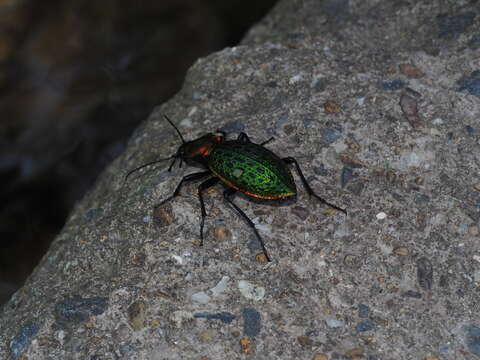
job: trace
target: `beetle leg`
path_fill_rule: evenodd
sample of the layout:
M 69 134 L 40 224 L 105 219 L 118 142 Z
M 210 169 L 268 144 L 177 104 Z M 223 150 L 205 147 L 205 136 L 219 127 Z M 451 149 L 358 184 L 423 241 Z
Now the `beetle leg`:
M 272 137 L 267 140 L 259 144 L 259 145 L 263 146 L 271 142 L 272 141 L 276 140 L 274 139 L 276 138 Z
M 154 206 L 154 210 L 155 209 L 179 195 L 182 185 L 186 182 L 188 182 L 195 181 L 207 176 L 207 175 L 211 175 L 211 171 L 203 171 L 205 172 L 200 172 L 194 173 L 184 176 L 180 182 L 177 186 L 173 194 L 173 195 L 162 201 L 158 204 Z
M 201 211 L 200 235 L 201 243 L 200 241 L 200 246 L 203 246 L 203 231 L 206 214 L 205 206 L 202 194 L 203 191 L 213 186 L 218 183 L 220 179 L 216 177 L 215 177 L 208 179 L 200 184 L 198 188 L 198 196 L 200 201 Z
M 232 198 L 235 194 L 238 191 L 232 188 L 229 188 L 224 191 L 223 196 L 224 194 L 224 199 L 231 205 L 234 207 L 234 208 L 238 213 L 247 223 L 253 230 L 260 243 L 263 252 L 268 262 L 272 261 L 269 257 L 262 238 L 261 237 L 256 228 L 255 225 L 245 213 L 234 203 Z
M 251 142 L 251 141 L 249 137 L 246 133 L 241 132 L 238 137 L 237 139 L 238 141 L 247 142 Z M 263 146 L 270 142 L 274 140 L 274 137 L 272 137 L 258 145 Z
M 323 203 L 337 210 L 342 212 L 346 215 L 347 215 L 347 211 L 333 204 L 328 202 L 324 199 L 317 195 L 309 185 L 301 170 L 301 169 L 296 159 L 292 157 L 287 157 L 282 159 L 285 163 L 290 164 L 294 164 L 302 182 L 307 192 L 310 196 L 313 196 Z
M 251 141 L 249 137 L 246 133 L 242 132 L 240 133 L 239 134 L 237 139 L 238 141 L 247 142 L 251 142 Z

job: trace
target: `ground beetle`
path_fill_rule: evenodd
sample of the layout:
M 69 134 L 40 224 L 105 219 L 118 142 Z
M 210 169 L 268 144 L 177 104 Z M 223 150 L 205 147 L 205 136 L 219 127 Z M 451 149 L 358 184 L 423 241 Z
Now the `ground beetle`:
M 208 178 L 198 186 L 198 193 L 201 209 L 200 233 L 201 245 L 203 245 L 203 231 L 206 213 L 202 192 L 222 181 L 227 187 L 223 194 L 224 198 L 250 226 L 259 241 L 267 261 L 271 261 L 263 241 L 254 224 L 250 219 L 232 200 L 235 193 L 239 191 L 249 196 L 262 199 L 281 199 L 297 196 L 296 184 L 287 165 L 294 164 L 300 178 L 308 194 L 316 198 L 323 203 L 346 214 L 345 210 L 324 200 L 313 191 L 306 180 L 296 159 L 292 157 L 281 158 L 263 146 L 274 139 L 272 138 L 259 144 L 254 144 L 245 133 L 241 132 L 236 140 L 227 140 L 227 134 L 223 131 L 217 130 L 218 135 L 209 133 L 195 140 L 186 142 L 179 130 L 168 117 L 164 115 L 165 118 L 177 132 L 183 143 L 172 157 L 153 161 L 129 171 L 125 178 L 142 168 L 165 160 L 174 159 L 168 169 L 170 171 L 178 158 L 181 166 L 183 161 L 190 165 L 201 166 L 205 170 L 184 176 L 171 196 L 154 207 L 157 208 L 179 195 L 182 185 L 187 182 Z

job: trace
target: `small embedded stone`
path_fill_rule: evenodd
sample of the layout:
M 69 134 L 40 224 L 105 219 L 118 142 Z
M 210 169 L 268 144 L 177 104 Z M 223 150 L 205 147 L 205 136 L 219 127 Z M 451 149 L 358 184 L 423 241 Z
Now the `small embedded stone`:
M 361 318 L 366 318 L 368 317 L 370 313 L 370 309 L 367 305 L 363 304 L 359 304 L 358 307 L 358 316 Z
M 145 315 L 146 307 L 146 303 L 142 300 L 138 300 L 133 303 L 129 306 L 127 311 L 128 315 L 128 321 L 130 325 L 134 331 L 138 331 L 146 326 L 146 313 Z
M 220 225 L 213 228 L 213 237 L 218 241 L 224 241 L 227 239 L 231 238 L 231 233 L 229 229 L 225 226 L 224 225 Z
M 194 293 L 191 297 L 192 300 L 199 303 L 205 304 L 209 302 L 210 301 L 210 297 L 203 291 L 199 291 L 201 292 Z
M 153 212 L 153 218 L 156 225 L 160 227 L 164 227 L 169 225 L 173 223 L 175 219 L 175 218 L 172 211 L 171 205 L 165 205 L 167 206 L 159 207 L 155 208 Z
M 360 168 L 365 167 L 365 164 L 357 158 L 349 155 L 347 154 L 340 154 L 339 158 L 344 164 L 349 166 L 349 168 Z
M 356 269 L 360 268 L 361 264 L 361 259 L 357 256 L 351 254 L 347 254 L 344 258 L 343 262 L 344 262 L 345 265 L 351 268 Z
M 363 348 L 358 347 L 348 350 L 345 354 L 345 356 L 350 359 L 355 359 L 363 357 L 364 353 L 364 352 Z
M 475 23 L 475 19 L 476 15 L 474 11 L 465 11 L 467 12 L 459 13 L 454 15 L 448 14 L 441 14 L 436 16 L 437 26 L 438 24 L 439 30 L 438 37 L 441 38 L 452 39 L 456 39 L 470 27 Z
M 465 91 L 471 95 L 480 96 L 480 70 L 474 70 L 469 76 L 465 76 L 463 77 L 459 80 L 457 82 L 460 86 L 459 90 L 457 91 L 463 92 Z
M 409 252 L 408 248 L 404 247 L 398 247 L 393 250 L 393 253 L 398 256 L 406 256 L 410 253 Z
M 334 114 L 339 112 L 341 108 L 340 105 L 332 101 L 328 101 L 324 103 L 324 109 L 326 113 L 330 114 Z
M 298 343 L 303 346 L 305 347 L 309 347 L 309 346 L 313 345 L 313 342 L 310 337 L 306 336 L 298 336 L 297 339 Z
M 260 333 L 262 325 L 261 322 L 261 316 L 259 312 L 254 309 L 250 308 L 246 308 L 242 311 L 244 322 L 244 327 L 243 334 L 251 338 L 256 336 Z
M 359 175 L 356 175 L 350 167 L 344 166 L 342 170 L 341 178 L 341 182 L 342 188 L 345 187 L 346 184 L 357 177 Z
M 240 339 L 241 352 L 245 354 L 245 355 L 249 355 L 251 354 L 253 350 L 253 346 L 250 340 L 246 337 Z
M 418 104 L 416 99 L 404 93 L 400 98 L 400 106 L 404 115 L 404 116 L 413 128 L 417 128 L 423 125 L 423 122 L 419 114 L 418 108 Z
M 58 323 L 62 325 L 68 323 L 76 323 L 88 320 L 91 316 L 101 315 L 105 311 L 108 305 L 108 298 L 102 297 L 83 298 L 79 296 L 72 296 L 74 297 L 69 297 L 60 302 L 55 305 L 55 317 Z
M 328 327 L 331 328 L 338 328 L 343 327 L 345 326 L 345 322 L 339 320 L 333 319 L 326 319 L 325 321 Z
M 215 337 L 215 331 L 212 329 L 208 329 L 199 333 L 198 337 L 201 343 L 206 344 L 207 344 L 213 341 Z
M 341 137 L 341 132 L 339 129 L 333 128 L 325 128 L 321 130 L 321 134 L 323 141 L 327 144 L 331 144 Z
M 228 283 L 230 279 L 228 276 L 223 276 L 221 280 L 212 288 L 209 290 L 212 292 L 213 296 L 217 296 L 223 293 L 227 288 Z
M 231 313 L 227 312 L 212 313 L 204 312 L 199 312 L 201 313 L 196 313 L 194 314 L 194 318 L 204 318 L 210 320 L 219 320 L 226 324 L 230 323 L 235 319 L 235 315 Z
M 421 288 L 428 291 L 431 290 L 432 285 L 433 281 L 433 268 L 432 264 L 428 258 L 424 257 L 421 257 L 417 262 L 417 280 Z
M 10 343 L 10 348 L 12 359 L 17 359 L 27 347 L 31 342 L 33 338 L 37 333 L 39 329 L 36 325 L 32 323 L 28 323 L 20 329 L 20 330 L 14 337 Z
M 255 257 L 257 263 L 261 264 L 265 264 L 268 263 L 268 260 L 265 254 L 262 252 L 263 253 L 258 253 Z
M 407 297 L 420 299 L 422 296 L 423 295 L 419 292 L 411 290 L 409 290 L 402 293 L 403 298 L 404 297 Z
M 399 65 L 399 69 L 401 73 L 411 78 L 419 78 L 424 76 L 424 73 L 421 71 L 414 65 L 406 63 Z
M 381 87 L 385 90 L 390 90 L 392 91 L 399 90 L 406 87 L 407 85 L 408 84 L 399 79 L 394 80 L 382 82 Z
M 478 226 L 477 226 L 473 224 L 469 226 L 468 233 L 471 236 L 477 236 L 479 234 L 479 230 Z
M 369 331 L 375 328 L 375 323 L 368 319 L 357 324 L 356 329 L 359 332 L 364 332 Z
M 307 208 L 300 206 L 294 206 L 293 208 L 292 206 L 291 212 L 304 222 L 308 217 L 310 213 L 310 212 Z
M 265 288 L 254 284 L 244 280 L 240 280 L 242 281 L 239 281 L 238 286 L 240 292 L 245 298 L 257 301 L 259 301 L 263 299 L 265 295 Z
M 472 353 L 478 356 L 480 356 L 480 327 L 478 327 L 474 325 L 467 325 L 463 327 L 465 332 L 466 338 L 466 342 L 469 349 Z

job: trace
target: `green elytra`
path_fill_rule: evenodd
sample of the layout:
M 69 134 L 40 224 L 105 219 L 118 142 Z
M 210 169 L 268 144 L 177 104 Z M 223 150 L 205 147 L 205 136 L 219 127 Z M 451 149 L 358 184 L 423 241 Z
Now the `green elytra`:
M 235 140 L 218 143 L 212 150 L 209 155 L 208 168 L 225 183 L 229 186 L 250 196 L 266 199 L 275 199 L 288 197 L 296 195 L 296 186 L 291 173 L 282 159 L 261 145 L 255 144 L 249 141 Z
M 223 194 L 225 199 L 247 223 L 253 230 L 261 246 L 266 259 L 271 262 L 263 240 L 251 219 L 233 202 L 233 197 L 238 190 L 249 196 L 265 199 L 277 199 L 297 196 L 296 186 L 291 172 L 287 165 L 293 164 L 308 194 L 316 198 L 323 203 L 347 215 L 345 210 L 323 199 L 312 190 L 304 176 L 296 159 L 292 157 L 281 158 L 263 146 L 274 139 L 272 138 L 259 144 L 253 143 L 245 133 L 241 132 L 236 140 L 226 140 L 227 134 L 223 131 L 217 130 L 218 135 L 209 133 L 197 139 L 186 142 L 178 129 L 168 117 L 164 115 L 166 119 L 176 131 L 183 143 L 173 156 L 144 164 L 128 172 L 124 180 L 133 173 L 142 168 L 169 159 L 174 159 L 167 170 L 170 171 L 178 158 L 181 166 L 183 161 L 191 165 L 204 167 L 204 171 L 193 173 L 183 177 L 172 195 L 154 207 L 157 208 L 178 196 L 184 183 L 191 182 L 206 178 L 198 187 L 198 193 L 201 209 L 200 236 L 201 241 L 200 245 L 203 245 L 203 231 L 206 214 L 203 196 L 204 191 L 222 181 L 227 187 Z

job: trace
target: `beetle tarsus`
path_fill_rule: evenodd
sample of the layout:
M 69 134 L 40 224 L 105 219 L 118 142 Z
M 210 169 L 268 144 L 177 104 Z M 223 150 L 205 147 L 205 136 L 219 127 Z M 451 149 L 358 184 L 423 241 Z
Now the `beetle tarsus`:
M 310 186 L 307 181 L 303 174 L 299 165 L 296 159 L 292 157 L 287 157 L 282 159 L 288 164 L 294 164 L 302 182 L 307 192 L 310 196 L 314 196 L 316 198 L 321 202 L 347 215 L 347 214 L 346 210 L 341 208 L 336 205 L 329 202 L 317 195 Z
M 254 224 L 246 214 L 234 203 L 232 198 L 237 191 L 238 190 L 232 189 L 234 188 L 229 188 L 224 191 L 223 196 L 224 194 L 224 199 L 237 211 L 240 216 L 244 218 L 244 219 L 247 223 L 253 230 L 256 236 L 260 243 L 263 252 L 268 262 L 272 262 L 268 254 L 264 243 Z

